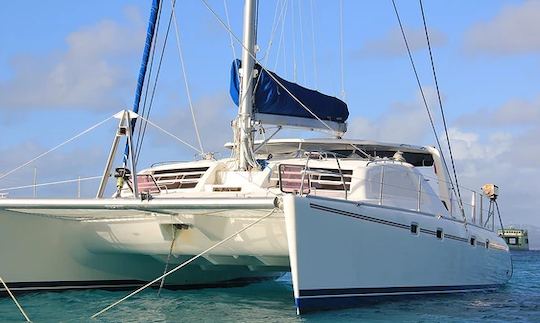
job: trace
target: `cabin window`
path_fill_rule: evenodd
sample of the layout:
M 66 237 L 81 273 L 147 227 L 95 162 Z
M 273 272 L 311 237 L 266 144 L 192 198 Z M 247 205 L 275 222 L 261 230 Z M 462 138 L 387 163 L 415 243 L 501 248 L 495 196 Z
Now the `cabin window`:
M 470 240 L 470 245 L 475 246 L 476 244 L 476 239 L 475 237 L 471 237 Z
M 417 235 L 418 235 L 418 224 L 416 223 L 412 223 L 410 227 L 410 230 L 412 234 Z
M 316 168 L 310 167 L 309 172 L 303 175 L 304 167 L 303 165 L 292 165 L 280 164 L 278 173 L 279 177 L 277 179 L 274 177 L 270 179 L 271 186 L 274 185 L 280 188 L 282 192 L 290 193 L 291 192 L 298 192 L 302 186 L 305 194 L 309 193 L 310 188 L 318 190 L 324 190 L 341 191 L 345 190 L 349 191 L 351 184 L 353 171 L 345 169 L 341 170 L 328 168 Z M 302 185 L 302 178 L 304 178 L 304 185 Z
M 196 167 L 192 168 L 170 169 L 156 170 L 153 173 L 154 178 L 157 185 L 160 189 L 183 189 L 194 188 L 198 184 L 199 180 L 205 173 L 209 167 Z
M 443 237 L 443 230 L 439 228 L 438 230 L 437 228 L 436 235 L 438 239 L 442 239 Z

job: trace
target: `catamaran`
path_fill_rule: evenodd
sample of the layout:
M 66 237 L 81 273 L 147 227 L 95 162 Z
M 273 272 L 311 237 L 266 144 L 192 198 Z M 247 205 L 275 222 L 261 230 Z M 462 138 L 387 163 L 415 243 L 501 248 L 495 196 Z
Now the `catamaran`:
M 215 159 L 211 156 L 196 161 L 161 164 L 137 171 L 132 134 L 135 124 L 141 117 L 136 109 L 117 113 L 119 123 L 96 197 L 92 199 L 0 199 L 0 275 L 12 291 L 31 291 L 94 288 L 130 288 L 149 282 L 166 271 L 162 284 L 165 288 L 191 288 L 239 285 L 277 277 L 291 271 L 294 297 L 298 313 L 319 309 L 353 305 L 374 298 L 473 291 L 497 288 L 510 280 L 512 269 L 508 246 L 496 233 L 493 218 L 483 218 L 482 195 L 478 194 L 471 220 L 464 212 L 441 150 L 433 147 L 344 139 L 349 111 L 343 101 L 287 81 L 264 67 L 256 57 L 256 0 L 245 0 L 242 59 L 233 62 L 231 88 L 233 100 L 239 105 L 238 117 L 233 121 L 234 141 L 225 145 L 233 151 L 231 158 Z M 260 124 L 322 130 L 332 133 L 331 137 L 323 139 L 254 139 L 254 132 Z M 136 102 L 139 98 L 160 3 L 154 0 Z M 123 165 L 113 165 L 121 140 L 128 142 Z M 114 175 L 117 189 L 113 197 L 104 197 L 105 188 Z

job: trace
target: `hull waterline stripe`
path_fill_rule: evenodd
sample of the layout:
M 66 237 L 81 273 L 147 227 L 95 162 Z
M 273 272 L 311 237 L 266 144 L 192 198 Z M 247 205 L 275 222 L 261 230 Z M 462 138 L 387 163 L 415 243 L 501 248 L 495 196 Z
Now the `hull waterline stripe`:
M 457 288 L 446 290 L 432 290 L 400 292 L 394 292 L 390 293 L 386 292 L 363 294 L 354 294 L 354 289 L 350 292 L 343 290 L 346 293 L 337 295 L 322 295 L 302 296 L 295 299 L 298 314 L 303 314 L 312 311 L 350 307 L 362 305 L 376 304 L 377 302 L 386 301 L 392 299 L 401 299 L 415 297 L 419 297 L 438 294 L 450 294 L 494 290 L 502 285 L 483 285 L 472 286 L 450 286 Z M 299 292 L 306 292 L 302 290 Z
M 446 286 L 429 286 L 407 287 L 357 288 L 333 289 L 321 289 L 299 290 L 299 297 L 312 297 L 351 296 L 372 296 L 402 294 L 408 294 L 413 293 L 417 294 L 422 293 L 459 292 L 464 291 L 477 290 L 494 289 L 502 286 L 498 284 L 488 284 L 484 285 L 468 285 Z
M 11 290 L 28 292 L 37 291 L 56 291 L 74 289 L 124 289 L 128 288 L 139 287 L 148 282 L 137 280 L 97 280 L 93 281 L 51 281 L 29 282 L 16 282 L 6 283 Z M 165 288 L 172 289 L 197 289 L 206 288 L 236 286 L 259 282 L 276 278 L 278 275 L 275 277 L 255 277 L 243 278 L 211 283 L 174 285 L 176 284 L 165 285 Z M 0 294 L 6 291 L 2 288 L 0 288 Z M 158 282 L 155 287 L 159 286 Z

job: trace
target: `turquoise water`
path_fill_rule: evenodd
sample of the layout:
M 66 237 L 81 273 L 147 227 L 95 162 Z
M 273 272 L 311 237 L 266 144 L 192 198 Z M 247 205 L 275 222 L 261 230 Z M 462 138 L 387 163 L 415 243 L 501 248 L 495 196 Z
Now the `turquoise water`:
M 414 322 L 540 322 L 540 251 L 513 252 L 514 276 L 508 285 L 494 292 L 486 292 L 426 297 L 415 299 L 386 302 L 361 308 L 315 313 L 299 317 L 295 315 L 292 289 L 288 280 L 262 283 L 240 288 L 212 289 L 185 291 L 163 291 L 158 298 L 156 290 L 149 290 L 138 295 L 106 313 L 96 320 L 88 319 L 91 315 L 127 294 L 127 292 L 94 291 L 72 291 L 57 293 L 39 293 L 20 295 L 18 299 L 30 317 L 35 322 L 79 322 L 83 321 L 104 322 L 280 322 L 345 322 L 358 321 L 385 322 L 389 321 Z M 19 322 L 22 317 L 10 299 L 3 297 L 0 301 L 0 322 Z

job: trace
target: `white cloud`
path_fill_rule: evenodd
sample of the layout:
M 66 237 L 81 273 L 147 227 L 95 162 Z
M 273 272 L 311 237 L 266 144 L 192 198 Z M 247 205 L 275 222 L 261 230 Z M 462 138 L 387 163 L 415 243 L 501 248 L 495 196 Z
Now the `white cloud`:
M 498 126 L 502 127 L 513 126 L 535 125 L 540 123 L 540 96 L 534 100 L 530 101 L 515 99 L 508 101 L 498 108 L 484 109 L 463 115 L 457 120 L 457 123 L 464 126 L 480 126 L 489 127 Z
M 0 193 L 8 192 L 10 197 L 27 197 L 32 196 L 32 188 L 16 189 L 5 191 L 4 189 L 9 188 L 32 185 L 34 180 L 34 168 L 37 170 L 37 184 L 68 180 L 75 180 L 80 177 L 100 176 L 106 161 L 107 146 L 98 147 L 65 147 L 51 153 L 1 179 L 0 180 Z M 12 170 L 51 148 L 41 146 L 31 142 L 22 142 L 15 146 L 9 147 L 0 152 L 3 157 L 0 162 L 0 176 Z M 75 197 L 77 193 L 77 182 L 63 184 L 37 187 L 38 197 L 64 197 L 68 196 Z M 82 196 L 90 197 L 96 195 L 98 180 L 81 182 L 81 188 Z
M 400 29 L 396 27 L 396 28 L 390 30 L 381 38 L 365 42 L 358 52 L 358 55 L 363 56 L 367 55 L 370 56 L 374 55 L 379 56 L 400 56 L 407 53 Z M 427 48 L 427 44 L 424 29 L 420 28 L 413 29 L 411 28 L 406 28 L 405 31 L 408 43 L 411 51 L 415 51 Z M 431 28 L 430 33 L 430 42 L 433 47 L 441 46 L 446 44 L 447 38 L 445 34 L 440 31 Z
M 390 142 L 417 144 L 424 142 L 428 134 L 432 131 L 429 123 L 429 119 L 422 99 L 418 93 L 416 100 L 412 102 L 398 102 L 393 105 L 375 120 L 371 120 L 364 117 L 354 117 L 348 124 L 348 131 L 346 136 L 350 138 L 376 140 Z M 424 90 L 429 107 L 435 107 L 437 103 L 434 89 L 427 87 Z M 437 115 L 432 112 L 434 119 Z
M 465 35 L 465 49 L 470 52 L 475 53 L 485 53 L 502 55 L 513 54 L 520 54 L 534 52 L 540 52 L 540 37 L 537 36 L 540 29 L 540 1 L 529 0 L 519 4 L 509 5 L 505 7 L 491 20 L 475 24 Z
M 131 78 L 132 72 L 122 64 L 133 55 L 139 52 L 144 40 L 144 33 L 143 24 L 131 10 L 127 13 L 128 21 L 125 25 L 109 20 L 105 20 L 71 33 L 66 38 L 67 50 L 59 52 L 51 52 L 43 56 L 30 55 L 19 55 L 11 59 L 12 77 L 6 80 L 0 81 L 0 110 L 12 111 L 17 109 L 54 108 L 83 108 L 88 109 L 119 108 L 126 104 L 126 98 L 132 95 L 132 89 L 134 82 Z
M 513 100 L 494 109 L 473 112 L 459 118 L 451 125 L 449 132 L 460 185 L 479 191 L 480 187 L 486 183 L 495 183 L 501 187 L 500 205 L 505 223 L 522 223 L 540 226 L 540 220 L 535 214 L 540 205 L 536 196 L 537 187 L 540 182 L 540 146 L 538 142 L 540 135 L 540 119 L 538 102 Z M 422 101 L 418 98 L 415 102 L 396 103 L 379 117 L 373 120 L 363 117 L 353 118 L 350 122 L 347 137 L 352 138 L 377 140 L 391 142 L 418 144 L 427 143 L 433 145 L 434 142 L 429 123 Z M 436 108 L 436 98 L 433 91 L 426 91 L 429 106 Z M 462 190 L 464 201 L 470 201 L 470 192 Z M 444 148 L 446 140 L 442 132 L 439 136 Z M 440 120 L 435 121 L 440 131 Z M 510 126 L 515 128 L 508 129 L 503 126 Z
M 524 223 L 540 225 L 540 220 L 535 215 L 535 210 L 540 207 L 536 194 L 537 183 L 540 182 L 540 170 L 537 162 L 540 158 L 540 151 L 536 142 L 540 134 L 539 129 L 533 129 L 521 134 L 514 134 L 496 131 L 488 135 L 482 135 L 476 132 L 461 130 L 453 127 L 449 132 L 457 168 L 460 185 L 477 190 L 485 183 L 495 183 L 501 188 L 500 203 L 503 219 L 507 223 Z M 470 198 L 470 193 L 464 193 L 463 197 L 467 202 Z
M 231 122 L 234 118 L 237 112 L 234 105 L 229 97 L 227 93 L 219 92 L 196 100 L 193 104 L 196 119 L 205 152 L 225 152 L 223 145 L 232 140 Z M 154 117 L 152 121 L 161 127 L 169 131 L 181 139 L 198 148 L 198 144 L 189 106 L 185 105 L 183 106 L 173 106 L 164 114 Z M 150 126 L 148 126 L 148 132 L 149 138 L 145 140 L 145 145 L 141 156 L 145 157 L 145 150 L 150 149 L 150 145 L 168 145 L 173 144 L 177 146 L 178 142 Z M 197 152 L 185 146 L 181 146 L 184 152 L 189 152 L 188 156 L 191 156 Z M 179 152 L 177 156 L 171 156 L 171 158 L 179 158 L 186 155 Z

